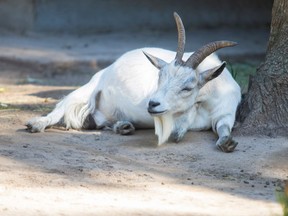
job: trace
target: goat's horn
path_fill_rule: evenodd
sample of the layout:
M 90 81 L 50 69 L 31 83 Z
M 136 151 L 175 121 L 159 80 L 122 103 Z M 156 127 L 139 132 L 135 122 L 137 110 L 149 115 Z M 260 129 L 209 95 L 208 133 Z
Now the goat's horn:
M 174 17 L 176 22 L 178 33 L 178 46 L 176 55 L 175 59 L 177 64 L 182 64 L 183 62 L 182 60 L 184 52 L 185 46 L 185 29 L 181 19 L 179 15 L 175 12 L 174 13 Z
M 192 54 L 189 58 L 185 63 L 185 66 L 190 67 L 193 69 L 196 69 L 201 62 L 208 56 L 217 50 L 222 48 L 229 47 L 237 45 L 237 43 L 236 42 L 228 41 L 214 41 L 216 42 L 212 42 L 205 45 Z

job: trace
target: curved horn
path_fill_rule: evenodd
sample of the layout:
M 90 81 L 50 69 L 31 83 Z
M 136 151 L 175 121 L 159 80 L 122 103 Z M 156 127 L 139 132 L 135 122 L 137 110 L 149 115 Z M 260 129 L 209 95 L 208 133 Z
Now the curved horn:
M 174 13 L 174 17 L 176 22 L 178 33 L 178 46 L 176 55 L 175 59 L 177 64 L 182 64 L 183 62 L 182 60 L 185 48 L 185 29 L 181 19 L 179 15 L 175 12 Z
M 216 42 L 212 42 L 205 45 L 192 54 L 189 58 L 185 63 L 185 66 L 190 67 L 193 69 L 196 69 L 201 62 L 209 55 L 216 51 L 217 50 L 222 48 L 229 47 L 237 45 L 237 43 L 236 42 L 228 41 L 214 41 Z

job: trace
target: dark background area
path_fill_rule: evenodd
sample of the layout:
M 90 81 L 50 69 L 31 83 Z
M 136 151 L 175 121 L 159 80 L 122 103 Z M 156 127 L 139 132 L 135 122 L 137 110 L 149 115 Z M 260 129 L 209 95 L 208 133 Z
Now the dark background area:
M 29 32 L 46 33 L 67 33 L 82 34 L 102 32 L 127 31 L 152 30 L 175 30 L 173 25 L 171 25 L 171 14 L 176 10 L 185 22 L 187 30 L 191 28 L 216 28 L 220 27 L 243 28 L 251 28 L 268 27 L 271 19 L 271 11 L 273 0 L 238 0 L 234 1 L 228 0 L 131 0 L 85 0 L 81 1 L 75 0 L 0 0 L 0 29 L 6 29 L 21 33 Z

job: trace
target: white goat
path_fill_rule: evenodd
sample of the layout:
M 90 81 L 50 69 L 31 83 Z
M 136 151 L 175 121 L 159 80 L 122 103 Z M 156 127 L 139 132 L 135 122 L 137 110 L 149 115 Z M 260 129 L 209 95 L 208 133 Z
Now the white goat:
M 165 143 L 169 138 L 177 142 L 182 139 L 187 130 L 206 130 L 212 128 L 219 137 L 216 144 L 223 152 L 232 152 L 237 145 L 230 135 L 235 119 L 236 110 L 241 97 L 240 88 L 225 67 L 225 62 L 221 63 L 217 56 L 212 53 L 221 48 L 236 45 L 236 43 L 227 41 L 220 41 L 209 43 L 193 53 L 184 53 L 185 41 L 185 30 L 180 17 L 174 13 L 178 31 L 178 46 L 177 53 L 159 48 L 147 48 L 137 49 L 126 53 L 110 66 L 95 74 L 88 83 L 71 93 L 58 103 L 53 111 L 46 116 L 34 118 L 27 122 L 26 127 L 32 132 L 42 132 L 46 128 L 62 121 L 68 129 L 94 128 L 99 129 L 104 127 L 113 129 L 116 133 L 125 134 L 132 134 L 136 128 L 152 128 L 155 124 L 155 132 L 158 137 L 158 145 Z

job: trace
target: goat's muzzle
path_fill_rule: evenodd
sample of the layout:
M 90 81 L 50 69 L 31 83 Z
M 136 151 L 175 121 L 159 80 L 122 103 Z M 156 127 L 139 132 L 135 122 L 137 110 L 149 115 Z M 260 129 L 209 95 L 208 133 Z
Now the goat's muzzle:
M 161 105 L 160 102 L 156 101 L 150 100 L 148 104 L 148 109 L 147 109 L 150 114 L 153 115 L 160 115 L 164 114 L 167 110 L 163 110 L 159 109 L 160 105 Z

